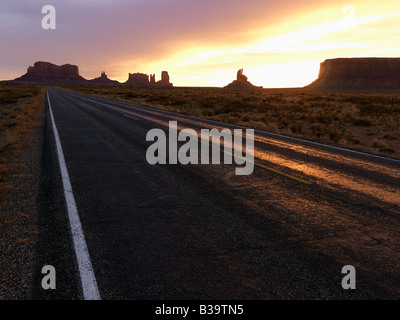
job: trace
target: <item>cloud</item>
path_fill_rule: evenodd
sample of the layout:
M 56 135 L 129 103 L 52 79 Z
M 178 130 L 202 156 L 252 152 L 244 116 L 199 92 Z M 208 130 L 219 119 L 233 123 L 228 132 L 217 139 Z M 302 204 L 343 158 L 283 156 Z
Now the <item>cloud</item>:
M 171 81 L 179 85 L 202 83 L 230 82 L 237 69 L 242 67 L 253 70 L 275 64 L 284 67 L 296 62 L 308 64 L 311 60 L 318 65 L 319 61 L 335 55 L 354 55 L 369 52 L 379 52 L 383 55 L 398 42 L 398 16 L 390 15 L 397 7 L 397 1 L 391 0 L 383 4 L 368 0 L 354 0 L 353 4 L 358 24 L 355 29 L 344 29 L 342 22 L 344 15 L 342 9 L 347 3 L 334 3 L 330 1 L 282 0 L 249 0 L 245 1 L 219 0 L 188 1 L 184 0 L 52 0 L 25 0 L 17 1 L 3 0 L 0 4 L 0 37 L 8 49 L 0 52 L 0 78 L 21 76 L 28 66 L 38 60 L 49 61 L 58 64 L 71 63 L 79 65 L 82 76 L 89 78 L 97 77 L 101 70 L 106 70 L 108 76 L 125 82 L 129 72 L 159 73 L 163 70 L 170 71 Z M 41 26 L 41 7 L 47 4 L 54 5 L 57 11 L 57 30 L 43 30 Z M 267 78 L 260 86 L 270 82 Z M 275 72 L 276 68 L 267 67 Z M 299 66 L 303 73 L 305 68 Z

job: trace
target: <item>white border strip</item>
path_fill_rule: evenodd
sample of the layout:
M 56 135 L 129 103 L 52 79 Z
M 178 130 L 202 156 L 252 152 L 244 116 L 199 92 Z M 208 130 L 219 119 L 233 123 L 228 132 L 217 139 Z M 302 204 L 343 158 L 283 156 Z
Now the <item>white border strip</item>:
M 66 203 L 75 252 L 78 264 L 84 300 L 101 300 L 90 258 L 83 231 L 75 201 L 71 184 L 58 132 L 52 111 L 48 91 L 46 90 L 51 120 L 54 133 L 58 157 L 61 173 Z

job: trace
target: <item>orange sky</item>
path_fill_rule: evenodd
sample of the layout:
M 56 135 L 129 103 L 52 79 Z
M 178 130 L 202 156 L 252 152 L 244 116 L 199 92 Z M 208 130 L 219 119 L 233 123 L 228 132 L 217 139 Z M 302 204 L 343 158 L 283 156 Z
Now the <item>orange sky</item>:
M 39 60 L 58 64 L 71 63 L 79 66 L 81 75 L 88 79 L 99 76 L 104 69 L 109 77 L 123 82 L 127 80 L 129 72 L 155 73 L 158 81 L 162 70 L 168 70 L 174 86 L 224 86 L 234 80 L 238 69 L 244 68 L 244 73 L 254 85 L 268 87 L 293 87 L 307 85 L 318 77 L 319 63 L 326 59 L 340 57 L 400 57 L 400 7 L 398 0 L 381 2 L 365 0 L 355 1 L 324 1 L 212 0 L 195 1 L 181 0 L 77 0 L 61 1 L 22 0 L 18 1 L 2 1 L 0 5 L 0 38 L 9 48 L 0 52 L 0 80 L 13 79 L 25 73 L 28 66 Z M 46 4 L 53 4 L 57 11 L 57 30 L 41 30 L 41 7 Z

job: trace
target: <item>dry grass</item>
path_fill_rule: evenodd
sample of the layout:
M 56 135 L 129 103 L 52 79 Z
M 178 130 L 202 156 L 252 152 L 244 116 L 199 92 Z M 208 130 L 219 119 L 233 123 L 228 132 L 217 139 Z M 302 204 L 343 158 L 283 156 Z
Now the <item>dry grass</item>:
M 400 93 L 319 92 L 301 89 L 268 89 L 246 90 L 231 90 L 219 88 L 143 88 L 118 86 L 114 87 L 80 87 L 65 87 L 72 90 L 171 111 L 245 126 L 332 144 L 386 156 L 400 158 Z
M 0 176 L 1 192 L 7 190 L 9 186 L 5 184 L 4 180 L 12 166 L 16 164 L 18 150 L 22 148 L 24 144 L 24 139 L 31 130 L 34 124 L 34 118 L 39 108 L 44 95 L 44 88 L 37 86 L 9 84 L 0 84 Z M 0 191 L 0 197 L 3 195 Z

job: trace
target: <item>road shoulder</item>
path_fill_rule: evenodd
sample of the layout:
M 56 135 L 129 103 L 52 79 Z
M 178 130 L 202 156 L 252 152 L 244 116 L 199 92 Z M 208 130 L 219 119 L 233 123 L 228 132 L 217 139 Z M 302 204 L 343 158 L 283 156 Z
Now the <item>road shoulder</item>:
M 59 176 L 59 169 L 55 153 L 54 141 L 47 113 L 46 102 L 42 101 L 40 108 L 36 116 L 34 126 L 31 133 L 24 140 L 25 147 L 20 151 L 18 164 L 13 167 L 5 182 L 11 186 L 6 196 L 0 201 L 0 213 L 3 217 L 0 232 L 0 300 L 69 299 L 79 298 L 78 285 L 75 272 L 75 263 L 71 245 L 63 196 Z M 44 276 L 41 269 L 46 265 L 53 265 L 56 269 L 56 290 L 44 290 L 40 284 Z

